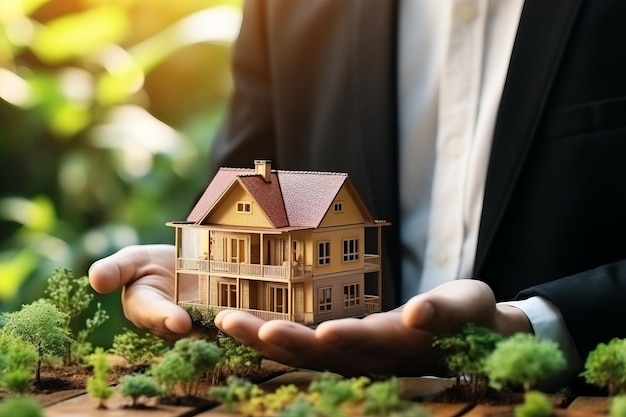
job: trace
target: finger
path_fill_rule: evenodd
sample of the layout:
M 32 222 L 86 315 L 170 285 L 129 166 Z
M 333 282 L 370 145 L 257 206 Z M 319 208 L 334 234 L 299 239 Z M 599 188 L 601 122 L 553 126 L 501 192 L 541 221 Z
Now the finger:
M 402 311 L 404 324 L 409 327 L 435 332 L 445 332 L 453 330 L 468 322 L 473 322 L 481 325 L 492 326 L 495 316 L 495 299 L 491 290 L 486 284 L 480 281 L 467 279 L 454 281 L 441 285 L 430 291 L 414 297 L 408 301 Z
M 241 343 L 254 349 L 266 358 L 285 364 L 293 366 L 297 366 L 298 358 L 293 353 L 288 351 L 273 343 L 263 340 L 259 336 L 260 330 L 267 322 L 253 315 L 244 312 L 233 310 L 223 310 L 217 314 L 214 322 L 218 328 Z
M 304 325 L 282 320 L 272 320 L 263 324 L 259 330 L 259 339 L 267 345 L 272 346 L 274 350 L 281 353 L 280 361 L 295 367 L 324 371 L 328 370 L 342 374 L 354 374 L 358 369 L 362 369 L 367 366 L 367 361 L 363 361 L 360 355 L 349 356 L 335 346 L 326 342 L 318 337 L 316 331 Z
M 122 303 L 125 316 L 138 327 L 168 339 L 176 339 L 188 334 L 191 330 L 192 324 L 189 314 L 171 300 L 171 290 L 162 279 L 153 277 L 145 277 L 142 281 L 126 287 L 122 296 Z
M 168 264 L 172 263 L 173 255 L 173 247 L 169 245 L 147 245 L 145 246 L 132 246 L 126 247 L 114 254 L 110 256 L 94 262 L 90 268 L 88 273 L 91 286 L 96 291 L 100 293 L 110 293 L 146 275 L 158 275 L 169 278 L 172 274 L 171 269 L 168 268 Z
M 316 334 L 318 338 L 344 352 L 362 355 L 387 355 L 399 358 L 418 355 L 420 351 L 425 351 L 424 346 L 430 348 L 430 333 L 406 327 L 403 322 L 402 312 L 387 312 L 385 313 L 373 314 L 364 319 L 349 319 L 335 320 L 322 323 L 316 328 Z

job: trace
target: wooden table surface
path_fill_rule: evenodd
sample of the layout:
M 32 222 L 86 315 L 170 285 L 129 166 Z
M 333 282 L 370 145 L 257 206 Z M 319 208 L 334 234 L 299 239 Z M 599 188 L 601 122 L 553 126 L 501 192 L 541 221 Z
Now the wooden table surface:
M 213 417 L 233 417 L 239 414 L 227 411 L 223 405 L 205 410 L 197 410 L 190 407 L 174 406 L 169 406 L 153 403 L 154 407 L 149 410 L 143 409 L 134 409 L 126 407 L 128 400 L 123 398 L 117 391 L 106 403 L 109 409 L 103 410 L 97 409 L 97 401 L 81 390 L 67 392 L 66 398 L 59 398 L 56 402 L 45 405 L 44 412 L 45 417 L 66 417 L 79 416 L 112 417 L 122 416 L 127 417 L 188 417 L 192 416 Z M 434 417 L 460 417 L 513 416 L 513 405 L 474 405 L 466 403 L 452 404 L 434 402 L 431 398 L 455 382 L 450 379 L 424 378 L 402 378 L 406 398 L 414 399 L 422 404 L 430 413 Z M 597 397 L 578 397 L 566 408 L 558 409 L 557 416 L 607 416 L 607 398 Z M 296 371 L 281 375 L 260 385 L 266 392 L 270 392 L 282 385 L 294 384 L 304 391 L 315 376 L 315 372 Z M 560 403 L 559 398 L 552 397 L 555 403 Z

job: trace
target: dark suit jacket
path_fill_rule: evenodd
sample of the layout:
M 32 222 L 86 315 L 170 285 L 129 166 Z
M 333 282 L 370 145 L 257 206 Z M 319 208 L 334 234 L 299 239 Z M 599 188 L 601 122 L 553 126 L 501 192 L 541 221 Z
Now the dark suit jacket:
M 583 358 L 599 342 L 626 335 L 626 263 L 620 260 L 626 258 L 626 61 L 623 43 L 626 39 L 626 2 L 622 0 L 527 0 L 524 7 L 495 128 L 473 278 L 488 282 L 499 300 L 540 294 L 558 306 Z M 251 166 L 253 159 L 270 158 L 276 168 L 348 171 L 376 218 L 388 219 L 395 225 L 385 232 L 386 283 L 385 295 L 388 307 L 398 302 L 394 289 L 400 273 L 397 149 L 396 51 L 397 3 L 391 0 L 252 0 L 247 3 L 242 29 L 233 54 L 235 90 L 223 130 L 213 149 L 214 166 Z

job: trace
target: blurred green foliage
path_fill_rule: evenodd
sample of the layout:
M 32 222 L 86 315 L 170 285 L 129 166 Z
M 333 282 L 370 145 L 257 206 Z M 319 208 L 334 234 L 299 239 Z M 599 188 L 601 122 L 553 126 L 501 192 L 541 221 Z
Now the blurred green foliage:
M 164 222 L 184 218 L 206 182 L 207 154 L 231 87 L 229 67 L 231 44 L 238 32 L 241 16 L 241 0 L 1 0 L 0 11 L 0 311 L 11 311 L 42 296 L 49 277 L 57 267 L 71 267 L 77 276 L 85 275 L 90 263 L 125 246 L 138 243 L 171 242 L 174 238 Z M 123 322 L 117 294 L 100 298 L 112 318 L 107 333 L 94 343 L 108 346 L 116 332 L 128 323 Z

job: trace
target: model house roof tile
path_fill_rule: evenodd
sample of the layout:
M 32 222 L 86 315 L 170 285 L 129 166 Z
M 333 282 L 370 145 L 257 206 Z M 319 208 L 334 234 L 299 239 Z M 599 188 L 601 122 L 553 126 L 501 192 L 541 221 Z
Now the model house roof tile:
M 299 172 L 293 171 L 279 171 L 278 174 L 288 219 L 291 226 L 317 228 L 347 178 L 347 174 L 339 173 Z
M 197 223 L 201 222 L 217 203 L 226 190 L 237 180 L 243 185 L 259 205 L 275 228 L 317 228 L 344 184 L 349 183 L 348 174 L 342 173 L 303 171 L 292 171 L 272 170 L 271 182 L 265 182 L 262 177 L 253 169 L 229 168 L 221 168 L 209 185 L 189 215 L 187 221 Z
M 232 182 L 240 175 L 245 175 L 254 174 L 254 169 L 232 168 L 221 168 L 210 183 L 188 216 L 186 221 L 193 222 L 198 222 L 202 219 Z
M 268 218 L 274 228 L 288 227 L 289 224 L 277 175 L 272 173 L 271 178 L 271 182 L 267 182 L 259 175 L 254 175 L 240 176 L 239 179 L 241 183 L 248 191 Z

